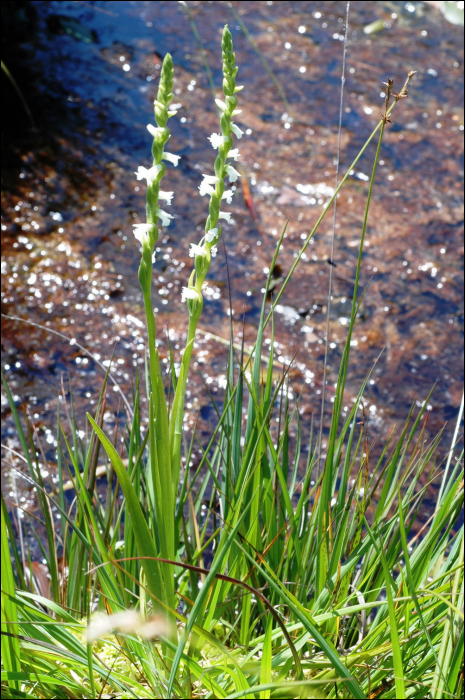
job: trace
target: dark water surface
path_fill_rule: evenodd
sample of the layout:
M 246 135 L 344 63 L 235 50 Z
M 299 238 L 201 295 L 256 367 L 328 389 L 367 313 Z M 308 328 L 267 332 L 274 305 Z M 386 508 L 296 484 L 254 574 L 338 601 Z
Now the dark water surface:
M 181 105 L 171 127 L 170 151 L 183 156 L 177 170 L 169 167 L 163 189 L 175 190 L 171 225 L 161 233 L 154 278 L 161 354 L 166 362 L 169 333 L 174 350 L 182 348 L 188 321 L 180 293 L 191 268 L 187 245 L 200 239 L 208 202 L 197 194 L 202 172 L 212 172 L 214 154 L 206 137 L 219 128 L 200 49 L 180 2 L 4 2 L 4 59 L 28 104 L 37 128 L 34 132 L 19 98 L 3 73 L 4 92 L 8 101 L 3 128 L 2 310 L 65 334 L 71 343 L 38 328 L 2 318 L 3 367 L 18 404 L 26 402 L 53 461 L 56 404 L 62 379 L 71 381 L 78 419 L 96 403 L 103 373 L 73 342 L 86 346 L 101 361 L 108 360 L 117 341 L 115 376 L 129 396 L 136 364 L 144 364 L 143 307 L 137 279 L 140 249 L 132 234 L 132 223 L 144 221 L 144 186 L 133 175 L 139 165 L 150 166 L 150 140 L 145 125 L 151 121 L 162 56 L 170 50 L 175 64 L 175 103 Z M 379 433 L 379 443 L 405 418 L 413 401 L 420 405 L 436 381 L 426 433 L 428 440 L 448 421 L 441 454 L 447 451 L 462 395 L 463 243 L 463 86 L 463 31 L 448 23 L 433 4 L 417 2 L 356 2 L 351 5 L 341 158 L 343 173 L 378 121 L 382 108 L 382 81 L 392 76 L 399 90 L 409 69 L 417 71 L 408 99 L 398 105 L 385 137 L 370 216 L 361 283 L 372 282 L 355 329 L 347 404 L 384 347 L 365 396 L 372 437 Z M 286 107 L 253 47 L 226 3 L 189 2 L 217 86 L 221 85 L 220 42 L 222 25 L 229 23 L 234 38 L 241 85 L 239 126 L 247 133 L 239 143 L 243 168 L 260 225 L 252 217 L 240 187 L 230 207 L 236 223 L 223 227 L 238 342 L 244 310 L 246 344 L 253 343 L 265 278 L 279 232 L 290 218 L 279 266 L 285 276 L 334 187 L 340 96 L 344 2 L 232 2 L 277 79 L 291 108 Z M 276 329 L 281 362 L 299 352 L 291 374 L 294 396 L 303 389 L 301 406 L 305 424 L 320 411 L 332 214 L 326 217 L 278 306 Z M 344 340 L 373 148 L 360 163 L 338 199 L 329 382 L 333 387 Z M 200 408 L 203 431 L 209 428 L 205 383 L 220 396 L 225 380 L 226 347 L 205 333 L 198 338 L 189 385 L 186 422 L 191 427 Z M 229 325 L 226 263 L 222 253 L 213 262 L 200 328 L 226 339 Z M 3 443 L 18 448 L 11 413 L 3 402 Z M 367 35 L 363 28 L 378 19 L 385 22 L 384 30 Z M 118 406 L 117 393 L 111 393 L 107 419 Z

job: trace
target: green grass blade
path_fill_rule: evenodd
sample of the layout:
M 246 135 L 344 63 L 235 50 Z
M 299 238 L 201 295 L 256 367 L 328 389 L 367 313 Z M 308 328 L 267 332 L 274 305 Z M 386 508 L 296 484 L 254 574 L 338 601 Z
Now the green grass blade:
M 104 433 L 91 416 L 87 414 L 88 419 L 101 442 L 112 464 L 122 489 L 130 516 L 133 522 L 135 539 L 139 556 L 149 558 L 141 560 L 141 565 L 144 571 L 149 589 L 154 598 L 154 602 L 161 604 L 166 601 L 166 594 L 160 566 L 156 559 L 158 555 L 152 535 L 149 529 L 138 498 L 121 459 L 113 446 Z
M 10 556 L 10 549 L 7 535 L 6 520 L 8 516 L 2 493 L 1 498 L 1 617 L 1 629 L 2 633 L 1 640 L 1 648 L 2 666 L 9 675 L 6 680 L 11 692 L 20 691 L 21 683 L 16 676 L 21 670 L 21 650 L 17 637 L 10 635 L 15 633 L 18 619 L 15 597 L 15 589 L 13 571 Z
M 394 668 L 396 694 L 396 698 L 402 699 L 406 698 L 405 682 L 401 647 L 393 595 L 392 588 L 394 584 L 387 564 L 386 557 L 383 550 L 383 542 L 379 548 L 374 536 L 365 518 L 365 525 L 374 547 L 378 552 L 381 562 L 383 570 L 385 587 L 388 604 L 391 644 Z
M 272 679 L 272 619 L 269 619 L 266 625 L 266 628 L 262 651 L 262 656 L 260 668 L 260 684 L 265 685 L 270 683 Z M 260 695 L 259 696 L 261 700 L 268 700 L 270 697 L 270 689 L 265 689 L 260 691 Z
M 246 506 L 237 521 L 234 527 L 229 534 L 223 546 L 219 549 L 208 574 L 192 608 L 182 636 L 179 642 L 173 662 L 168 686 L 167 695 L 170 698 L 182 654 L 189 635 L 192 630 L 198 614 L 202 608 L 209 592 L 210 587 L 215 581 L 215 576 L 219 571 L 228 552 L 230 547 L 234 540 L 246 514 L 249 506 Z

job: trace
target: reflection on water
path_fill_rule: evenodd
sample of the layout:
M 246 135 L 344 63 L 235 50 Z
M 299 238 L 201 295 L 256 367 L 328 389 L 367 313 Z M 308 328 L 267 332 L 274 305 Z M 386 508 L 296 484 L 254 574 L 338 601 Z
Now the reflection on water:
M 171 211 L 175 218 L 160 236 L 154 278 L 162 360 L 168 366 L 168 347 L 182 349 L 187 323 L 180 293 L 190 271 L 189 242 L 197 242 L 207 211 L 197 188 L 213 157 L 207 137 L 217 129 L 217 119 L 201 53 L 179 3 L 138 1 L 129 3 L 4 3 L 5 60 L 27 100 L 39 131 L 32 130 L 19 99 L 3 74 L 10 105 L 1 138 L 4 158 L 2 292 L 3 312 L 38 323 L 71 339 L 3 318 L 3 366 L 18 404 L 25 400 L 53 459 L 55 411 L 63 375 L 66 394 L 70 377 L 78 416 L 95 404 L 103 373 L 116 343 L 113 375 L 129 396 L 136 366 L 143 366 L 145 342 L 142 300 L 137 281 L 139 247 L 132 234 L 132 224 L 144 218 L 144 190 L 133 175 L 138 166 L 149 163 L 150 141 L 146 134 L 163 55 L 170 49 L 175 62 L 178 117 L 172 120 L 170 150 L 183 156 L 179 167 L 168 172 L 169 189 L 176 192 Z M 389 75 L 400 86 L 409 68 L 417 71 L 409 99 L 399 104 L 384 142 L 367 235 L 362 284 L 371 283 L 356 324 L 347 405 L 383 348 L 365 397 L 372 433 L 384 435 L 405 418 L 412 401 L 420 405 L 437 379 L 427 431 L 428 437 L 456 416 L 461 397 L 462 247 L 462 32 L 447 22 L 436 7 L 416 2 L 357 2 L 351 8 L 342 144 L 342 171 L 350 164 L 381 115 L 381 83 Z M 243 92 L 241 96 L 241 163 L 250 193 L 247 205 L 239 194 L 232 204 L 234 222 L 224 227 L 236 338 L 240 344 L 244 312 L 246 346 L 253 343 L 264 283 L 277 238 L 289 218 L 276 284 L 278 288 L 334 188 L 343 28 L 345 2 L 249 2 L 232 3 L 279 82 L 289 105 L 284 105 L 258 55 L 225 3 L 190 2 L 216 85 L 220 85 L 219 42 L 221 26 L 228 21 L 233 32 Z M 331 223 L 329 216 L 307 249 L 276 313 L 277 363 L 287 363 L 298 352 L 291 375 L 293 396 L 303 390 L 301 405 L 304 420 L 318 414 L 322 385 Z M 358 164 L 338 202 L 329 365 L 328 412 L 349 314 L 355 264 L 373 151 Z M 185 425 L 192 426 L 200 407 L 202 429 L 209 430 L 204 379 L 213 395 L 224 388 L 227 348 L 219 341 L 229 333 L 228 274 L 223 254 L 214 259 L 189 386 Z M 17 448 L 11 416 L 4 404 L 4 440 Z M 111 391 L 107 419 L 122 405 L 118 392 Z

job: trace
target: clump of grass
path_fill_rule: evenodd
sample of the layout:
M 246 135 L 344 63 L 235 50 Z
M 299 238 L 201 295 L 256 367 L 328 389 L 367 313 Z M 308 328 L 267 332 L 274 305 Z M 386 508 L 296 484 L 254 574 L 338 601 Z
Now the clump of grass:
M 159 205 L 160 199 L 170 204 L 173 193 L 160 190 L 166 162 L 177 164 L 177 158 L 166 151 L 174 70 L 170 55 L 165 56 L 155 111 L 157 126 L 147 126 L 153 138 L 151 167 L 140 166 L 136 174 L 147 181 L 147 222 L 136 225 L 135 234 L 141 245 L 140 279 L 147 317 L 149 425 L 144 434 L 141 423 L 140 388 L 138 379 L 123 431 L 124 456 L 103 429 L 103 410 L 109 371 L 105 377 L 97 409 L 82 440 L 72 417 L 69 430 L 57 417 L 59 488 L 54 494 L 41 477 L 41 444 L 27 417 L 21 420 L 5 380 L 5 387 L 30 478 L 35 485 L 48 545 L 37 539 L 50 573 L 48 596 L 31 582 L 32 563 L 19 545 L 2 496 L 2 685 L 5 698 L 69 697 L 362 698 L 374 697 L 459 698 L 463 688 L 463 526 L 458 525 L 463 503 L 462 459 L 447 463 L 433 516 L 419 534 L 412 534 L 428 485 L 441 480 L 441 470 L 434 460 L 440 435 L 428 445 L 422 440 L 426 401 L 416 415 L 412 409 L 397 441 L 392 435 L 375 464 L 366 428 L 358 420 L 368 376 L 346 418 L 341 415 L 348 372 L 351 335 L 360 301 L 359 284 L 364 238 L 384 130 L 397 103 L 406 96 L 411 72 L 399 94 L 387 82 L 385 112 L 311 231 L 273 302 L 267 302 L 271 273 L 265 291 L 255 346 L 248 360 L 236 353 L 231 332 L 224 404 L 194 476 L 182 467 L 182 421 L 191 353 L 203 304 L 202 290 L 221 231 L 221 201 L 233 197 L 224 182 L 238 178 L 230 160 L 240 157 L 232 139 L 243 135 L 232 119 L 237 112 L 235 57 L 230 32 L 225 27 L 222 46 L 224 100 L 218 101 L 221 131 L 210 139 L 217 152 L 212 174 L 205 175 L 199 192 L 210 197 L 204 238 L 190 249 L 195 264 L 183 294 L 188 313 L 187 341 L 178 376 L 171 356 L 172 405 L 167 402 L 168 385 L 160 366 L 152 301 L 152 261 L 159 223 L 168 224 L 170 217 Z M 377 137 L 357 264 L 351 317 L 339 375 L 322 471 L 318 437 L 303 433 L 297 403 L 290 403 L 287 390 L 289 366 L 275 379 L 273 312 L 309 243 L 351 171 Z M 96 492 L 96 469 L 103 458 L 110 478 L 102 500 Z M 75 497 L 70 507 L 65 498 L 65 468 L 74 484 Z M 261 368 L 266 334 L 269 341 L 268 369 Z M 183 454 L 188 465 L 196 440 L 195 433 Z M 121 503 L 112 485 L 112 473 L 125 499 Z M 276 264 L 285 229 L 278 243 L 270 268 Z M 62 530 L 55 529 L 53 513 L 60 514 Z

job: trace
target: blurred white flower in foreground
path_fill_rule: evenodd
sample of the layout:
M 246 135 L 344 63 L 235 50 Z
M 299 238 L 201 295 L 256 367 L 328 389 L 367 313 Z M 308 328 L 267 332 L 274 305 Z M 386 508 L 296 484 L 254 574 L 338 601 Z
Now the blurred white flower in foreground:
M 162 636 L 168 636 L 170 631 L 168 622 L 162 615 L 154 615 L 148 619 L 143 619 L 135 610 L 125 610 L 112 615 L 98 614 L 91 621 L 87 628 L 87 641 L 89 644 L 97 639 L 105 636 L 111 633 L 128 634 L 136 634 L 141 637 L 147 639 L 151 639 Z

